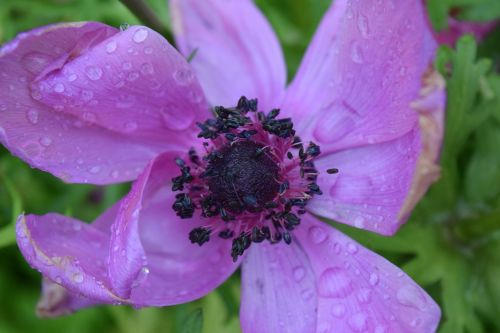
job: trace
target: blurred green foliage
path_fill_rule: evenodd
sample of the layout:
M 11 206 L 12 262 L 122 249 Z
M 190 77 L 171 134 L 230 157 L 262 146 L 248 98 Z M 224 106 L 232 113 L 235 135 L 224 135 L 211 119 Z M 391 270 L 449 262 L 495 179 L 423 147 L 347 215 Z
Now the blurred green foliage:
M 430 293 L 443 309 L 443 318 L 440 333 L 495 332 L 500 330 L 500 132 L 500 31 L 496 30 L 478 46 L 470 36 L 462 38 L 454 50 L 442 46 L 436 60 L 436 66 L 447 79 L 448 105 L 445 143 L 442 154 L 443 177 L 432 188 L 417 208 L 409 221 L 395 237 L 387 238 L 328 221 L 357 240 L 399 265 Z M 36 317 L 34 309 L 39 294 L 40 276 L 26 265 L 15 245 L 13 220 L 23 211 L 41 214 L 51 211 L 69 214 L 89 222 L 128 191 L 128 184 L 103 187 L 64 184 L 50 175 L 31 168 L 0 147 L 0 332 L 122 332 L 126 333 L 171 332 L 193 333 L 204 332 L 239 333 L 239 277 L 235 275 L 222 286 L 202 300 L 174 307 L 135 310 L 130 308 L 105 306 L 83 310 L 73 315 L 57 319 L 41 320 Z M 0 5 L 0 44 L 22 31 L 55 22 L 91 20 L 102 21 L 114 26 L 139 22 L 118 0 L 1 0 Z M 330 0 L 255 0 L 276 29 L 284 48 L 290 79 L 296 71 L 304 52 Z M 448 13 L 452 10 L 462 19 L 487 21 L 500 18 L 500 0 L 427 0 L 432 25 L 439 31 L 447 26 Z M 151 5 L 167 28 L 169 23 L 167 8 L 164 0 L 149 0 Z

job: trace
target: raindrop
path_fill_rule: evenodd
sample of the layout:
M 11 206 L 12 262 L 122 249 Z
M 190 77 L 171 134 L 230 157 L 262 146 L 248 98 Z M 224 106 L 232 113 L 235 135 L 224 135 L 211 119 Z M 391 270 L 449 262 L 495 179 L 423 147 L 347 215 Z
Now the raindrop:
M 136 122 L 130 121 L 125 123 L 124 126 L 125 131 L 129 133 L 136 131 L 138 127 L 138 124 Z
M 39 119 L 39 114 L 37 110 L 35 109 L 31 109 L 27 111 L 26 115 L 27 119 L 30 123 L 34 125 L 38 123 Z
M 352 330 L 356 332 L 361 332 L 365 330 L 367 322 L 367 318 L 365 314 L 361 312 L 358 312 L 349 318 L 348 323 Z
M 369 277 L 369 284 L 372 286 L 376 286 L 378 284 L 379 280 L 379 276 L 375 273 L 371 273 Z
M 333 267 L 325 270 L 321 275 L 319 279 L 318 286 L 318 292 L 321 296 L 326 297 L 339 297 L 344 296 L 352 291 L 350 278 L 346 274 L 341 268 L 337 267 Z
M 90 79 L 96 81 L 94 80 L 99 80 L 102 76 L 103 72 L 101 68 L 94 66 L 90 66 L 85 69 L 86 74 L 88 77 Z
M 353 41 L 351 45 L 351 60 L 355 63 L 360 64 L 364 63 L 364 57 L 362 49 L 360 45 L 355 41 Z
M 144 49 L 144 53 L 148 55 L 152 54 L 153 52 L 153 48 L 149 47 L 148 47 Z
M 314 226 L 309 229 L 309 236 L 312 242 L 316 244 L 320 244 L 324 242 L 328 237 L 328 235 L 323 229 L 323 228 L 316 226 Z
M 337 317 L 341 318 L 340 317 L 344 316 L 344 315 L 346 311 L 345 307 L 343 304 L 337 303 L 339 304 L 334 304 L 331 309 L 331 312 L 333 316 Z
M 354 220 L 354 226 L 358 228 L 362 228 L 364 227 L 364 223 L 365 221 L 364 217 L 360 216 L 357 216 Z
M 50 137 L 44 136 L 42 137 L 41 137 L 39 141 L 42 146 L 47 147 L 51 145 L 52 143 L 52 139 Z
M 354 254 L 358 252 L 358 247 L 357 245 L 353 243 L 349 243 L 347 246 L 347 249 L 349 253 Z
M 360 303 L 367 303 L 370 301 L 371 295 L 371 290 L 367 288 L 363 288 L 359 290 L 357 294 L 357 299 L 358 299 Z
M 314 292 L 310 289 L 306 289 L 301 292 L 301 297 L 302 295 L 303 300 L 307 301 L 311 300 L 314 296 Z
M 127 77 L 127 80 L 130 82 L 136 81 L 139 77 L 140 76 L 139 73 L 134 71 L 135 72 L 130 72 Z
M 82 283 L 84 281 L 84 277 L 82 273 L 81 272 L 77 272 L 72 275 L 72 280 L 76 283 Z
M 411 307 L 422 310 L 426 309 L 426 301 L 421 292 L 414 286 L 408 285 L 400 288 L 397 293 L 396 297 L 399 303 L 406 306 Z
M 130 70 L 133 67 L 131 62 L 124 62 L 122 65 L 122 69 L 126 70 Z
M 33 158 L 39 155 L 40 153 L 40 147 L 37 143 L 31 142 L 23 146 L 23 151 L 28 157 Z
M 359 15 L 357 23 L 358 23 L 358 28 L 362 36 L 362 37 L 367 38 L 369 37 L 369 32 L 370 34 L 369 28 L 368 21 L 367 17 L 363 15 Z
M 117 46 L 117 42 L 114 40 L 110 41 L 110 42 L 106 44 L 106 52 L 109 54 L 113 53 L 116 50 Z
M 300 266 L 293 269 L 293 276 L 296 282 L 298 282 L 302 281 L 305 276 L 305 272 L 306 273 L 304 268 Z
M 96 174 L 100 172 L 101 168 L 98 166 L 94 166 L 88 169 L 89 173 L 94 174 Z
M 71 82 L 75 81 L 78 77 L 77 74 L 73 73 L 71 74 L 67 77 L 67 79 L 70 83 Z
M 386 332 L 384 327 L 379 325 L 375 327 L 374 333 L 384 333 Z
M 145 29 L 143 28 L 139 28 L 134 34 L 133 38 L 134 42 L 138 43 L 142 43 L 148 36 L 148 31 Z
M 61 83 L 57 83 L 54 87 L 54 91 L 57 93 L 61 93 L 65 91 L 65 86 Z
M 145 63 L 141 65 L 141 73 L 145 75 L 149 74 L 153 74 L 154 73 L 154 69 L 151 63 Z
M 177 130 L 184 130 L 190 127 L 194 119 L 194 113 L 190 110 L 183 110 L 182 116 L 179 114 L 178 109 L 174 109 L 173 107 L 164 107 L 160 110 L 163 120 L 164 124 L 168 129 Z
M 178 69 L 174 74 L 174 79 L 179 85 L 184 86 L 185 86 L 191 83 L 191 82 L 194 78 L 194 76 L 191 70 L 189 69 Z

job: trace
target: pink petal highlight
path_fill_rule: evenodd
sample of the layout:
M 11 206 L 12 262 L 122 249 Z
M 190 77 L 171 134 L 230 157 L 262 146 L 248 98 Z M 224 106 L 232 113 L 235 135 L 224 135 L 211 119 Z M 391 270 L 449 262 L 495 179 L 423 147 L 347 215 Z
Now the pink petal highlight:
M 279 333 L 283 332 L 298 333 L 317 332 L 316 325 L 317 295 L 315 277 L 307 257 L 298 243 L 294 242 L 289 246 L 283 243 L 271 245 L 267 242 L 252 245 L 242 267 L 242 288 L 240 317 L 243 333 Z
M 434 39 L 426 21 L 424 9 L 420 1 L 409 1 L 397 4 L 391 1 L 358 1 L 336 0 L 325 16 L 308 50 L 295 79 L 288 90 L 282 110 L 293 118 L 297 125 L 297 133 L 306 141 L 312 140 L 320 144 L 323 152 L 330 152 L 352 147 L 392 140 L 408 132 L 415 126 L 417 115 L 408 104 L 417 98 L 421 83 L 421 77 L 431 62 L 436 46 Z
M 260 108 L 266 110 L 275 107 L 280 103 L 286 83 L 286 71 L 282 51 L 278 41 L 272 29 L 266 19 L 250 0 L 231 1 L 213 0 L 200 1 L 196 0 L 171 0 L 171 9 L 174 31 L 179 48 L 186 57 L 194 53 L 191 63 L 198 76 L 209 101 L 213 105 L 232 106 L 243 94 L 249 98 L 258 98 Z
M 211 291 L 228 278 L 238 266 L 238 263 L 233 263 L 230 254 L 231 242 L 224 241 L 215 236 L 201 248 L 188 240 L 189 231 L 203 224 L 203 219 L 195 217 L 188 220 L 182 220 L 177 217 L 172 207 L 176 195 L 171 190 L 170 179 L 173 173 L 171 168 L 176 168 L 171 154 L 162 154 L 153 161 L 138 178 L 128 196 L 123 200 L 117 217 L 112 228 L 109 275 L 113 286 L 117 293 L 128 298 L 137 306 L 162 306 L 183 303 L 202 297 Z
M 405 273 L 382 257 L 366 249 L 346 236 L 316 220 L 311 216 L 305 216 L 302 225 L 294 232 L 309 259 L 316 276 L 318 293 L 317 332 L 389 332 L 422 333 L 435 332 L 440 319 L 440 309 L 430 296 L 413 281 Z
M 0 140 L 9 150 L 35 167 L 47 171 L 68 182 L 84 182 L 104 184 L 134 179 L 152 157 L 165 150 L 185 150 L 189 145 L 188 136 L 194 133 L 196 119 L 203 119 L 209 114 L 202 92 L 194 77 L 188 82 L 176 80 L 176 72 L 190 73 L 189 66 L 181 56 L 158 34 L 144 27 L 133 27 L 121 33 L 98 22 L 61 24 L 38 29 L 21 35 L 15 40 L 3 47 L 0 52 L 0 90 L 6 92 L 0 95 Z

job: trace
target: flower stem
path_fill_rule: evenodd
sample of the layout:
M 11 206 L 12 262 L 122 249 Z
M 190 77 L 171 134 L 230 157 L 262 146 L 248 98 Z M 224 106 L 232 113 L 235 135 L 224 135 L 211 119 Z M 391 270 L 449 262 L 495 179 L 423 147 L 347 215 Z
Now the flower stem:
M 140 21 L 152 29 L 160 33 L 171 42 L 173 42 L 173 36 L 169 30 L 161 21 L 145 0 L 120 0 Z

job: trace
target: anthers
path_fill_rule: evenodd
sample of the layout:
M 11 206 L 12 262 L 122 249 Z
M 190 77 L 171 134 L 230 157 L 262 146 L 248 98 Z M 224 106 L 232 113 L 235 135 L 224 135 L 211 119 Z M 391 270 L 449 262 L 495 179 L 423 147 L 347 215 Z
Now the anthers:
M 293 239 L 291 233 L 300 223 L 300 215 L 304 214 L 307 203 L 313 196 L 322 194 L 321 190 L 316 182 L 318 174 L 313 162 L 321 153 L 319 146 L 312 142 L 305 146 L 295 132 L 291 118 L 279 119 L 280 109 L 274 109 L 267 113 L 259 111 L 257 100 L 241 97 L 235 107 L 227 108 L 220 106 L 214 108 L 214 117 L 196 125 L 201 129 L 197 137 L 203 140 L 203 155 L 193 149 L 189 150 L 184 158 L 177 158 L 175 162 L 180 170 L 180 174 L 172 179 L 172 191 L 181 191 L 176 195 L 173 208 L 179 217 L 186 219 L 192 218 L 197 211 L 206 221 L 204 225 L 193 228 L 189 234 L 190 241 L 201 246 L 213 237 L 232 240 L 231 256 L 235 262 L 252 244 L 267 241 L 274 243 L 283 242 L 290 244 Z M 338 169 L 327 169 L 328 174 L 338 173 Z

